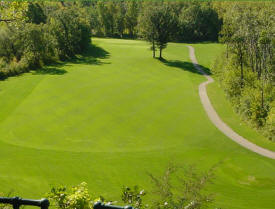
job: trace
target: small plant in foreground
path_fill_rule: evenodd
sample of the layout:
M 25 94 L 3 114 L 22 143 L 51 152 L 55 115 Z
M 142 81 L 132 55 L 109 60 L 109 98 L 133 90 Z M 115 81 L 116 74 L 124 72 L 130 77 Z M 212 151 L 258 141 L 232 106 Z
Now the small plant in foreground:
M 123 187 L 122 190 L 122 194 L 121 198 L 124 203 L 132 205 L 134 207 L 139 209 L 144 208 L 143 201 L 142 202 L 142 197 L 146 194 L 144 190 L 140 190 L 138 186 L 134 186 L 134 188 L 132 189 L 129 187 Z
M 90 196 L 88 192 L 87 184 L 84 182 L 79 185 L 74 187 L 73 187 L 69 190 L 67 190 L 65 186 L 57 187 L 53 187 L 48 195 L 50 201 L 54 203 L 54 204 L 57 208 L 66 209 L 88 209 L 93 207 L 93 203 Z
M 145 204 L 143 199 L 146 194 L 145 191 L 137 186 L 132 187 L 123 187 L 121 197 L 122 202 L 137 209 L 145 209 L 149 208 L 156 209 L 196 209 L 209 208 L 209 204 L 213 202 L 213 194 L 210 194 L 205 191 L 205 187 L 212 182 L 214 175 L 215 165 L 206 172 L 200 172 L 193 166 L 181 167 L 177 167 L 173 165 L 169 165 L 162 176 L 159 177 L 149 174 L 153 184 L 154 188 L 151 194 L 148 204 Z M 117 204 L 117 201 L 107 201 L 102 196 L 97 199 L 92 199 L 88 192 L 87 184 L 84 182 L 68 190 L 64 186 L 58 187 L 53 187 L 48 195 L 49 198 L 53 206 L 62 209 L 88 209 L 93 208 L 93 204 L 99 200 L 107 205 Z
M 149 174 L 155 187 L 153 193 L 155 197 L 154 199 L 153 208 L 162 209 L 194 209 L 209 208 L 209 204 L 214 201 L 213 194 L 209 194 L 205 192 L 205 188 L 207 184 L 211 183 L 214 177 L 214 173 L 215 165 L 211 169 L 204 173 L 200 173 L 194 166 L 189 166 L 185 168 L 176 167 L 173 165 L 169 165 L 161 177 L 157 177 L 151 174 Z M 178 172 L 182 170 L 184 172 Z

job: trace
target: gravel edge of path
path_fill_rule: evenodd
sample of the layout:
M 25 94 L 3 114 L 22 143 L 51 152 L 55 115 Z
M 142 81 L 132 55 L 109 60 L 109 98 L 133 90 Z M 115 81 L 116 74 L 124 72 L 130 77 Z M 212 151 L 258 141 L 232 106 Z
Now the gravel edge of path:
M 216 127 L 224 134 L 232 140 L 239 144 L 240 145 L 254 152 L 266 157 L 273 159 L 275 159 L 275 152 L 265 149 L 249 141 L 238 134 L 230 128 L 227 124 L 223 122 L 213 107 L 207 94 L 206 86 L 210 83 L 214 82 L 213 78 L 205 73 L 201 67 L 199 66 L 195 55 L 195 51 L 193 47 L 191 46 L 187 46 L 189 49 L 189 56 L 194 66 L 207 80 L 199 85 L 199 93 L 200 99 L 205 110 L 209 118 Z

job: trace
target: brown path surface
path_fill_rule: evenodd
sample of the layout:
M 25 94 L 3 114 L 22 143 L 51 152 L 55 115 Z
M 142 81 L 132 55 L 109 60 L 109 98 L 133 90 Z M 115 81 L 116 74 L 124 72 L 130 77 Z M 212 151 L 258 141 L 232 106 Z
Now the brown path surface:
M 273 159 L 275 159 L 275 152 L 265 149 L 252 143 L 235 132 L 226 124 L 222 121 L 213 107 L 208 97 L 206 89 L 206 86 L 210 83 L 214 82 L 213 78 L 206 74 L 203 70 L 198 64 L 197 60 L 196 59 L 194 48 L 192 46 L 188 46 L 189 50 L 189 55 L 192 62 L 194 66 L 207 80 L 199 85 L 199 93 L 201 101 L 206 112 L 209 118 L 218 129 L 232 140 L 244 147 L 263 156 Z

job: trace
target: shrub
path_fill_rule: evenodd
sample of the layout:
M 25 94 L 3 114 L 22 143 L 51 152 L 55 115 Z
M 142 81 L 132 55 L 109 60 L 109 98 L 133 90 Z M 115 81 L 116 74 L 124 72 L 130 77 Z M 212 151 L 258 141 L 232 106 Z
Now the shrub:
M 271 107 L 266 120 L 265 133 L 266 136 L 271 140 L 275 142 L 275 101 L 272 101 L 274 102 L 270 105 Z
M 140 208 L 139 209 L 144 207 L 142 198 L 146 194 L 144 190 L 140 190 L 138 186 L 137 185 L 132 188 L 128 187 L 123 187 L 122 189 L 122 193 L 121 198 L 124 203 L 129 204 L 136 208 Z
M 267 102 L 262 103 L 262 94 L 260 89 L 256 88 L 245 87 L 243 91 L 242 97 L 240 97 L 240 105 L 239 110 L 241 113 L 245 118 L 246 119 L 250 119 L 254 125 L 255 124 L 258 128 L 264 125 L 265 123 L 265 119 L 267 116 L 269 110 L 269 106 Z
M 240 72 L 234 69 L 230 70 L 228 70 L 224 72 L 223 79 L 223 85 L 226 92 L 230 98 L 234 99 L 234 102 L 240 96 L 242 91 L 240 79 Z
M 57 187 L 53 187 L 48 195 L 49 198 L 54 204 L 57 208 L 66 209 L 87 209 L 92 208 L 93 201 L 92 203 L 91 198 L 88 192 L 87 184 L 84 182 L 77 186 L 73 187 L 69 190 L 65 189 L 67 188 L 63 186 Z

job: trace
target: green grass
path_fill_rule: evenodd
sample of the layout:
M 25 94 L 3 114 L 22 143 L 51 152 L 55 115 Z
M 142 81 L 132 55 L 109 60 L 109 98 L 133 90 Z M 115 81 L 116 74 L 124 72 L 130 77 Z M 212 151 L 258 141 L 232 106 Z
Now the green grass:
M 229 100 L 226 98 L 226 94 L 220 86 L 218 79 L 215 74 L 211 76 L 217 81 L 210 84 L 207 88 L 208 95 L 214 107 L 219 115 L 223 120 L 225 122 L 234 130 L 239 134 L 246 138 L 252 142 L 262 147 L 275 151 L 275 143 L 269 140 L 262 135 L 257 131 L 252 129 L 247 122 L 241 120 L 240 116 L 235 112 L 233 107 Z M 205 67 L 210 69 L 214 62 L 217 56 L 221 55 L 222 51 L 224 50 L 224 46 L 220 44 L 194 44 L 195 49 L 198 62 Z
M 137 184 L 150 191 L 150 179 L 146 173 L 160 174 L 170 161 L 179 165 L 195 164 L 203 171 L 223 159 L 223 163 L 217 170 L 215 183 L 209 187 L 210 192 L 216 193 L 216 206 L 224 208 L 245 209 L 274 209 L 275 181 L 275 161 L 260 156 L 241 147 L 224 136 L 209 120 L 200 102 L 197 86 L 205 79 L 194 71 L 188 57 L 188 50 L 184 44 L 170 44 L 164 52 L 165 62 L 153 59 L 146 43 L 141 41 L 106 39 L 94 39 L 97 50 L 92 50 L 86 56 L 60 66 L 53 66 L 36 73 L 29 73 L 0 82 L 0 187 L 3 192 L 13 190 L 14 194 L 30 198 L 39 198 L 47 192 L 52 184 L 64 184 L 70 186 L 86 181 L 93 196 L 101 195 L 114 200 L 120 199 L 120 190 L 123 185 L 133 186 Z

